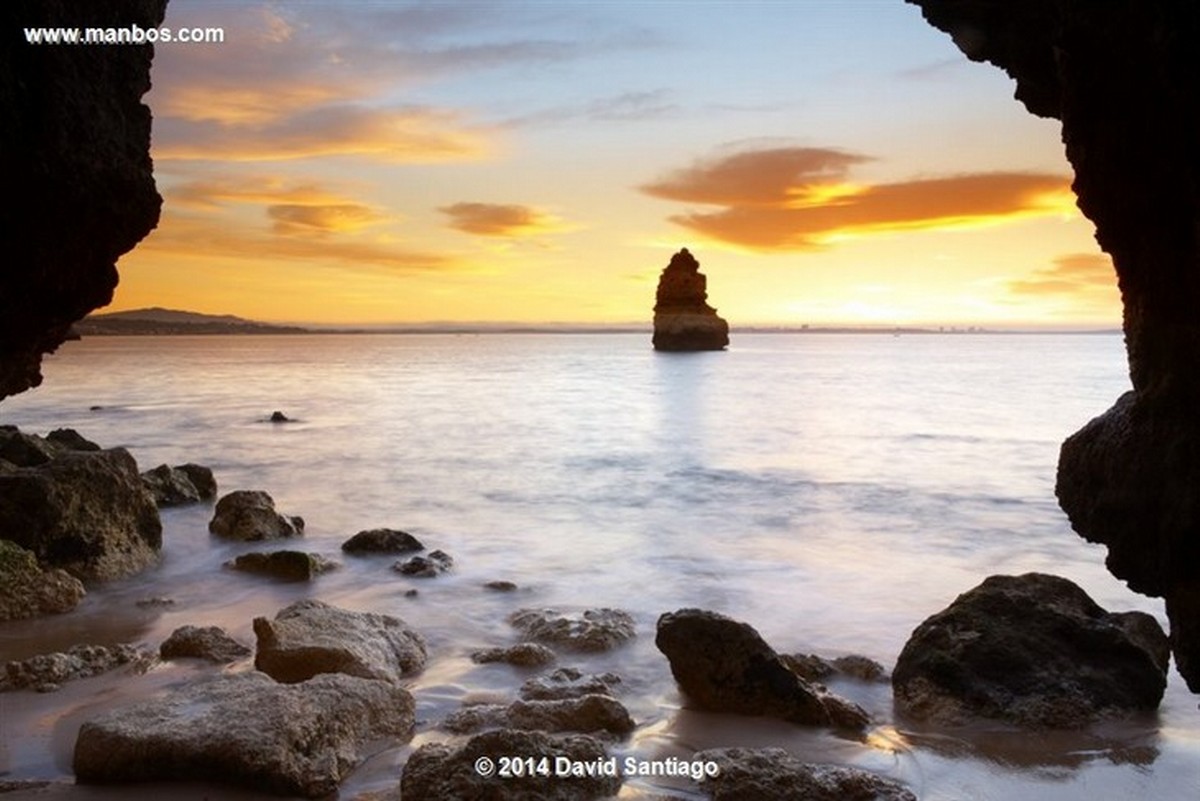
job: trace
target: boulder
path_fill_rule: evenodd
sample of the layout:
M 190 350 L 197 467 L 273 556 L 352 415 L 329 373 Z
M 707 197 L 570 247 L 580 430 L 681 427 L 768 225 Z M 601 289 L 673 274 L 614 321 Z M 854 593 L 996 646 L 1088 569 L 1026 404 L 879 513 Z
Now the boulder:
M 300 682 L 321 673 L 338 673 L 398 683 L 402 676 L 420 671 L 424 667 L 427 653 L 423 638 L 401 619 L 387 615 L 344 610 L 310 598 L 293 603 L 279 612 L 273 621 L 261 616 L 252 622 L 257 639 L 255 667 L 279 681 L 291 683 Z
M 1153 618 L 1141 612 L 1111 613 L 1101 609 L 1081 588 L 1061 577 L 1032 573 L 1019 576 L 992 576 L 919 625 L 901 652 L 892 679 L 897 710 L 910 718 L 944 724 L 960 724 L 974 717 L 996 718 L 1027 727 L 1079 728 L 1097 720 L 1156 709 L 1164 693 L 1169 652 L 1166 636 Z
M 393 569 L 404 575 L 419 578 L 431 578 L 449 571 L 453 565 L 453 558 L 441 550 L 435 550 L 426 555 L 419 555 L 394 564 Z
M 569 698 L 577 698 L 588 694 L 613 695 L 621 682 L 621 678 L 614 673 L 586 674 L 575 668 L 563 667 L 543 676 L 537 676 L 529 679 L 520 687 L 519 695 L 524 700 L 559 700 Z
M 401 798 L 446 801 L 462 799 L 486 799 L 490 801 L 591 801 L 616 795 L 622 783 L 618 770 L 614 775 L 556 776 L 551 768 L 548 775 L 534 774 L 516 778 L 500 778 L 493 774 L 481 775 L 477 768 L 485 756 L 493 767 L 501 756 L 517 756 L 531 758 L 535 763 L 544 758 L 551 767 L 559 757 L 574 763 L 601 765 L 608 759 L 603 742 L 593 737 L 581 734 L 555 736 L 540 732 L 501 729 L 476 735 L 457 748 L 438 743 L 425 744 L 410 756 L 404 768 L 400 784 Z
M 403 689 L 388 683 L 341 675 L 322 675 L 300 684 L 278 684 L 262 673 L 252 672 L 206 678 L 164 697 L 116 709 L 81 725 L 74 749 L 74 772 L 79 783 L 120 783 L 146 781 L 216 781 L 277 794 L 317 798 L 335 793 L 340 782 L 382 742 L 410 739 L 414 721 L 412 697 Z
M 773 717 L 796 723 L 862 730 L 868 722 L 868 715 L 858 706 L 806 681 L 788 668 L 784 661 L 751 626 L 714 612 L 695 609 L 683 609 L 660 616 L 657 627 L 656 646 L 667 656 L 672 673 L 684 694 L 698 707 L 710 711 Z
M 728 323 L 716 314 L 716 310 L 707 304 L 706 278 L 700 271 L 698 262 L 685 247 L 673 256 L 659 278 L 654 311 L 654 331 L 652 341 L 654 349 L 662 351 L 692 351 L 721 350 L 728 346 Z
M 78 645 L 71 647 L 68 651 L 37 655 L 24 660 L 8 662 L 4 668 L 4 674 L 0 679 L 0 688 L 9 690 L 29 688 L 42 692 L 56 691 L 65 682 L 97 675 L 127 665 L 135 672 L 143 672 L 154 664 L 154 655 L 139 647 L 127 643 L 111 647 L 96 645 Z
M 254 552 L 240 555 L 226 565 L 236 570 L 269 576 L 289 581 L 307 581 L 338 567 L 338 563 L 316 554 L 291 550 L 280 550 L 271 552 Z
M 562 647 L 573 651 L 604 651 L 615 647 L 635 637 L 634 619 L 627 612 L 610 608 L 588 609 L 575 613 L 550 608 L 546 609 L 521 609 L 510 615 L 510 623 L 528 639 Z
M 538 643 L 521 643 L 505 648 L 494 648 L 473 652 L 471 656 L 472 661 L 480 664 L 497 662 L 501 662 L 522 667 L 535 667 L 547 665 L 555 661 L 556 657 L 555 652 L 545 646 Z
M 385 528 L 378 528 L 358 532 L 340 546 L 344 552 L 352 554 L 368 554 L 373 553 L 392 554 L 423 550 L 425 546 L 411 534 L 400 530 Z
M 517 591 L 518 587 L 514 582 L 505 580 L 494 580 L 484 583 L 484 588 L 497 592 L 505 593 Z
M 45 614 L 67 612 L 74 608 L 85 595 L 85 589 L 79 580 L 60 569 L 42 570 L 33 553 L 8 540 L 0 540 L 0 621 L 14 620 L 39 616 Z
M 857 768 L 806 763 L 779 748 L 724 748 L 697 752 L 693 758 L 696 763 L 716 763 L 716 776 L 705 776 L 701 787 L 710 794 L 712 801 L 762 801 L 766 799 L 801 799 L 805 801 L 917 801 L 916 796 L 902 784 Z
M 286 517 L 276 511 L 272 497 L 264 491 L 248 490 L 238 490 L 226 494 L 217 502 L 213 517 L 209 524 L 209 531 L 218 536 L 241 541 L 254 541 L 286 538 L 303 535 L 304 521 L 299 516 Z
M 173 467 L 163 464 L 141 474 L 143 482 L 154 498 L 159 508 L 194 503 L 215 498 L 216 494 L 216 484 L 211 469 L 200 465 L 190 464 Z
M 55 458 L 62 450 L 56 444 L 36 435 L 29 434 L 19 431 L 15 426 L 0 426 L 0 460 L 7 462 L 16 467 L 32 467 L 44 464 Z
M 820 682 L 838 674 L 869 682 L 880 682 L 887 681 L 886 671 L 879 663 L 864 656 L 850 655 L 829 659 L 813 654 L 780 654 L 781 658 L 790 670 L 809 682 Z
M 41 383 L 41 354 L 52 352 L 67 338 L 72 324 L 92 310 L 110 302 L 117 282 L 116 261 L 157 225 L 161 201 L 153 180 L 150 150 L 151 114 L 140 98 L 150 87 L 151 44 L 91 47 L 29 46 L 13 42 L 0 51 L 0 138 L 0 183 L 17 202 L 6 205 L 4 224 L 4 269 L 0 271 L 0 399 Z M 79 3 L 68 0 L 17 0 L 0 5 L 0 28 L 14 32 L 26 27 L 158 28 L 163 19 L 167 0 Z
M 102 448 L 96 443 L 80 435 L 76 430 L 69 428 L 61 428 L 50 431 L 46 436 L 46 440 L 65 450 L 86 451 L 98 451 Z
M 176 629 L 160 646 L 159 653 L 163 660 L 182 658 L 197 658 L 220 664 L 225 664 L 235 662 L 251 654 L 251 649 L 234 639 L 221 628 L 216 626 L 200 627 L 186 625 Z
M 161 544 L 162 527 L 154 500 L 142 484 L 134 458 L 122 448 L 90 452 L 62 450 L 50 460 L 35 466 L 0 469 L 0 535 L 33 552 L 42 565 L 60 567 L 83 581 L 112 579 L 132 575 L 157 561 Z
M 1096 3 L 1085 0 L 1012 0 L 999 7 L 989 0 L 909 0 L 920 6 L 927 21 L 949 34 L 969 58 L 998 65 L 1016 81 L 1016 96 L 1033 114 L 1062 120 L 1061 138 L 1075 173 L 1072 185 L 1081 211 L 1095 224 L 1097 242 L 1112 258 L 1124 308 L 1123 323 L 1132 391 L 1064 443 L 1059 460 L 1056 494 L 1074 529 L 1086 539 L 1109 546 L 1108 569 L 1137 592 L 1164 597 L 1177 667 L 1194 692 L 1200 692 L 1200 515 L 1195 489 L 1200 476 L 1200 375 L 1194 355 L 1200 352 L 1200 242 L 1195 230 L 1200 211 L 1200 80 L 1195 43 L 1200 37 L 1200 19 L 1191 3 Z
M 635 724 L 625 707 L 617 700 L 607 695 L 588 694 L 577 697 L 552 700 L 517 700 L 506 706 L 485 704 L 466 706 L 446 719 L 442 726 L 448 731 L 459 734 L 469 733 L 484 728 L 504 727 L 514 729 L 553 733 L 564 732 L 579 732 L 623 737 L 634 730 Z

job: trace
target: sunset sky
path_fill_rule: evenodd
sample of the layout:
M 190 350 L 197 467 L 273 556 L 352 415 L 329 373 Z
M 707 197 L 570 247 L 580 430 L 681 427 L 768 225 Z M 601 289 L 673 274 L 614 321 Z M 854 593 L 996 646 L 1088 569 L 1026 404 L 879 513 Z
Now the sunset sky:
M 361 324 L 443 321 L 647 323 L 657 276 L 675 250 L 687 246 L 708 274 L 710 301 L 734 326 L 807 324 L 1116 326 L 1121 316 L 1110 260 L 1095 245 L 1091 224 L 1076 211 L 1057 121 L 1034 119 L 1012 98 L 1013 86 L 1001 70 L 970 62 L 902 0 L 782 0 L 775 2 L 214 2 L 170 0 L 167 26 L 223 26 L 224 44 L 157 46 L 148 103 L 154 113 L 153 158 L 165 209 L 158 229 L 120 262 L 122 279 L 111 311 L 156 305 L 272 321 Z

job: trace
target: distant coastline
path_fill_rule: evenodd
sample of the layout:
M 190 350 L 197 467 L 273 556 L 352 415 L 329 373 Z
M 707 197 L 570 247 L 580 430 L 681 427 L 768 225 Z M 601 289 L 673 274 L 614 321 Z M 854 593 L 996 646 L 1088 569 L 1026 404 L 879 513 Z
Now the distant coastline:
M 89 315 L 72 327 L 75 338 L 99 336 L 274 335 L 321 334 L 438 334 L 470 335 L 493 334 L 602 334 L 625 333 L 650 334 L 650 324 L 602 324 L 596 325 L 561 323 L 532 324 L 439 322 L 374 326 L 307 326 L 266 323 L 228 315 L 216 315 L 154 307 L 143 309 Z M 831 325 L 753 326 L 733 328 L 737 334 L 854 334 L 899 335 L 1056 334 L 1120 334 L 1119 328 L 1073 329 L 997 329 L 978 326 L 869 326 Z

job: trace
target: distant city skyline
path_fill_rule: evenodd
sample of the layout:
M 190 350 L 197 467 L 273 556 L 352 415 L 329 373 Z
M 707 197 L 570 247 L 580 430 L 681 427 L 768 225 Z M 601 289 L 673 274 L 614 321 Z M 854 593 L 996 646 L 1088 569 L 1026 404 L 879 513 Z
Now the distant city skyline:
M 108 311 L 159 306 L 278 322 L 360 325 L 448 322 L 623 324 L 649 322 L 657 275 L 680 246 L 691 249 L 708 278 L 710 301 L 734 327 L 827 325 L 1115 327 L 1121 310 L 1110 261 L 1094 243 L 1092 226 L 1075 208 L 1057 121 L 1034 118 L 1012 97 L 1014 85 L 999 69 L 970 62 L 902 0 L 783 2 L 604 2 L 244 3 L 171 0 L 166 25 L 222 26 L 224 44 L 157 46 L 148 103 L 154 115 L 153 157 L 164 208 L 159 228 L 120 262 L 121 284 Z

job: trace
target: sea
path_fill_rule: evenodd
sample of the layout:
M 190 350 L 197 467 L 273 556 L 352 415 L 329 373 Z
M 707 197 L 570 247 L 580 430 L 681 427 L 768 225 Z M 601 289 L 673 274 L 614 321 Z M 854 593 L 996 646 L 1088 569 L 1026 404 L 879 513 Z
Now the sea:
M 521 608 L 620 608 L 634 615 L 638 637 L 606 654 L 561 655 L 559 665 L 621 675 L 620 697 L 639 725 L 611 753 L 654 760 L 724 746 L 781 747 L 809 761 L 861 767 L 907 783 L 922 801 L 1073 799 L 1200 798 L 1200 708 L 1173 669 L 1159 712 L 1078 732 L 1027 733 L 988 721 L 950 730 L 912 724 L 895 714 L 889 685 L 833 678 L 830 688 L 867 708 L 874 722 L 864 742 L 769 719 L 707 713 L 689 708 L 653 640 L 658 616 L 687 606 L 717 611 L 752 625 L 779 652 L 869 656 L 890 670 L 913 628 L 992 574 L 1053 573 L 1075 581 L 1106 609 L 1147 611 L 1166 625 L 1161 600 L 1134 594 L 1105 570 L 1105 549 L 1074 534 L 1052 491 L 1060 442 L 1129 389 L 1123 341 L 1118 334 L 868 333 L 735 333 L 727 352 L 657 354 L 641 333 L 332 334 L 260 336 L 94 337 L 68 343 L 46 361 L 44 386 L 0 403 L 0 421 L 37 434 L 66 426 L 105 446 L 127 447 L 142 468 L 195 461 L 212 467 L 222 492 L 265 489 L 282 512 L 306 520 L 305 536 L 291 546 L 337 558 L 342 567 L 305 584 L 274 581 L 224 568 L 235 555 L 265 546 L 220 541 L 207 532 L 211 503 L 165 510 L 162 562 L 132 579 L 94 586 L 79 608 L 65 615 L 0 625 L 0 662 L 88 643 L 156 646 L 180 625 L 218 625 L 252 645 L 251 622 L 303 597 L 401 617 L 428 639 L 430 663 L 408 686 L 417 700 L 418 726 L 412 742 L 377 753 L 344 782 L 341 797 L 394 787 L 408 753 L 423 743 L 456 740 L 436 724 L 464 703 L 511 700 L 532 669 L 472 662 L 473 651 L 519 641 L 508 617 Z M 117 672 L 66 684 L 58 693 L 0 693 L 0 780 L 69 780 L 71 747 L 83 720 L 221 668 L 168 662 L 141 676 Z M 342 556 L 339 545 L 359 530 L 398 527 L 454 557 L 453 570 L 437 578 L 408 578 L 390 569 L 394 558 Z M 687 777 L 627 779 L 620 798 L 704 797 Z M 254 793 L 195 786 L 195 797 L 255 798 Z M 67 786 L 64 798 L 116 798 L 102 790 Z M 162 787 L 120 794 L 121 798 L 162 797 Z M 515 593 L 487 590 L 490 581 L 513 581 Z M 168 598 L 169 606 L 138 606 L 146 598 Z M 291 422 L 268 422 L 277 410 Z

